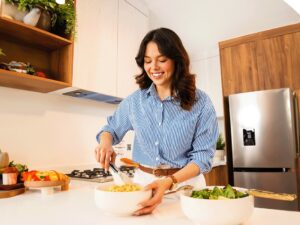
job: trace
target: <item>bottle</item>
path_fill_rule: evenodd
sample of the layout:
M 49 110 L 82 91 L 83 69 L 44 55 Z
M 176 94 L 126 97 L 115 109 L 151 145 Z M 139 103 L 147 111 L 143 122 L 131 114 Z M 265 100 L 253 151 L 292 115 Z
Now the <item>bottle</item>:
M 0 169 L 3 168 L 8 167 L 9 163 L 9 157 L 7 152 L 2 152 L 0 148 Z

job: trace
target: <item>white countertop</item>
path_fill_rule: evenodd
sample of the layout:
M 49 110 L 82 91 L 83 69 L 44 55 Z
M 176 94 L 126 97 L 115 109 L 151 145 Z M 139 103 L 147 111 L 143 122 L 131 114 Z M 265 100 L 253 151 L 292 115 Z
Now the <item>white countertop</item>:
M 164 199 L 163 203 L 159 205 L 152 215 L 136 217 L 116 217 L 103 214 L 99 211 L 94 202 L 94 188 L 102 184 L 82 181 L 76 181 L 72 180 L 70 186 L 70 190 L 62 192 L 58 190 L 50 195 L 42 195 L 39 190 L 29 190 L 24 194 L 10 198 L 4 199 L 0 199 L 0 225 L 67 225 L 103 225 L 107 224 L 112 225 L 151 225 L 155 224 L 164 225 L 172 225 L 176 224 L 185 225 L 190 225 L 193 223 L 187 219 L 181 211 L 179 199 L 175 195 Z M 281 225 L 285 224 L 294 225 L 300 225 L 300 212 L 295 212 L 276 210 L 255 208 L 253 215 L 245 225 Z

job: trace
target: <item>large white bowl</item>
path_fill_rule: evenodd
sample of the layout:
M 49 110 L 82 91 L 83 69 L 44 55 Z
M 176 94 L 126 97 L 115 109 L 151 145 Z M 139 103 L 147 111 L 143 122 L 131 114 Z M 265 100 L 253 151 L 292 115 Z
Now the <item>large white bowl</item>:
M 237 225 L 247 221 L 253 212 L 254 206 L 254 200 L 253 196 L 249 196 L 241 198 L 235 199 L 218 200 L 200 199 L 190 197 L 192 192 L 192 191 L 181 192 L 180 199 L 183 212 L 186 216 L 196 224 L 215 225 Z M 234 187 L 236 189 L 241 191 L 245 191 L 245 189 Z M 214 188 L 212 187 L 206 187 L 209 188 Z
M 121 216 L 128 216 L 133 214 L 136 210 L 140 209 L 139 203 L 140 203 L 146 200 L 151 199 L 150 198 L 152 194 L 151 190 L 146 191 L 144 190 L 129 192 L 111 192 L 107 191 L 109 187 L 113 185 L 114 184 L 105 184 L 100 186 L 95 189 L 95 201 L 98 208 L 102 211 L 109 214 Z

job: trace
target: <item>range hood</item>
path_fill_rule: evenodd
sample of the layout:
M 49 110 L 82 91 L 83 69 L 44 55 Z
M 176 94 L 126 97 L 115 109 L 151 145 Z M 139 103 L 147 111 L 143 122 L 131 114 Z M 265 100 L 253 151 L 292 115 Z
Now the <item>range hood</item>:
M 49 94 L 53 94 L 64 95 L 78 98 L 87 99 L 103 102 L 111 104 L 119 104 L 123 99 L 118 97 L 107 95 L 99 93 L 86 90 L 74 87 L 70 87 L 61 89 L 51 92 L 49 92 Z

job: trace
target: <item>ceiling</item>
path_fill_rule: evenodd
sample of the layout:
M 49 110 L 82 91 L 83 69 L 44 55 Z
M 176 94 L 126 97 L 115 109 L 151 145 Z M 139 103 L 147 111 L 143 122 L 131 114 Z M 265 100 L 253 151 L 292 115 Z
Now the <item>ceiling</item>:
M 282 0 L 144 0 L 150 10 L 150 28 L 165 27 L 173 29 L 182 39 L 192 59 L 196 60 L 218 54 L 218 42 L 228 39 L 277 27 L 300 22 L 300 16 Z

